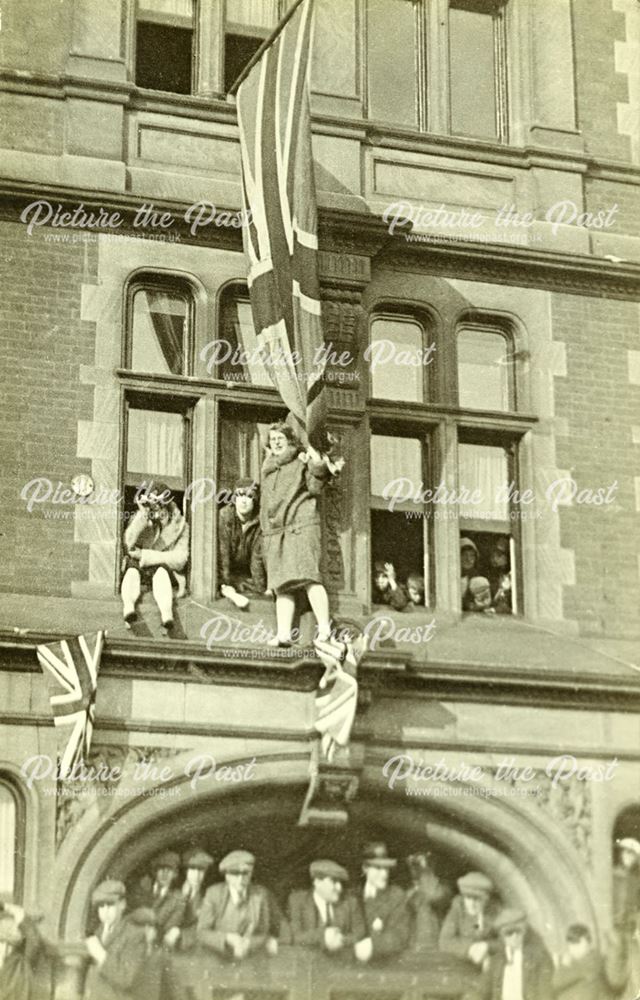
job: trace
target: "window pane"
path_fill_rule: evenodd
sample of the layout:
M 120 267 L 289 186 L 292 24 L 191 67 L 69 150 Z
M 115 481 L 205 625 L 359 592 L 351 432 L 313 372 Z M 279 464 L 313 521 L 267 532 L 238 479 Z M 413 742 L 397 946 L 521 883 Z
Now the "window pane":
M 183 485 L 184 469 L 184 417 L 179 413 L 130 408 L 128 414 L 127 470 L 129 479 L 133 476 L 141 479 L 155 477 L 167 481 L 168 485 L 174 488 Z
M 417 124 L 416 74 L 413 54 L 416 50 L 416 20 L 414 3 L 410 0 L 368 0 L 368 73 L 369 117 L 412 127 Z
M 380 435 L 372 435 L 370 457 L 371 481 L 371 493 L 374 501 L 383 506 L 388 506 L 388 499 L 383 498 L 389 495 L 389 490 L 395 488 L 391 485 L 398 479 L 408 480 L 413 485 L 412 494 L 422 490 L 422 443 L 420 439 Z M 396 488 L 409 492 L 408 487 L 406 483 Z M 398 507 L 406 505 L 398 503 Z
M 459 490 L 465 489 L 470 497 L 475 491 L 476 495 L 473 502 L 465 502 L 462 495 L 459 510 L 460 517 L 483 522 L 498 522 L 509 524 L 509 503 L 507 499 L 507 492 L 509 481 L 509 468 L 507 449 L 500 447 L 462 443 L 458 447 L 459 473 Z
M 220 458 L 218 482 L 219 490 L 232 490 L 237 478 L 251 478 L 257 482 L 261 480 L 261 468 L 265 455 L 263 446 L 267 439 L 269 423 L 254 420 L 232 419 L 224 418 L 220 438 Z
M 193 0 L 140 0 L 136 30 L 136 59 L 135 82 L 140 87 L 173 93 L 188 94 L 192 93 L 192 75 L 194 8 Z
M 495 26 L 494 13 L 465 8 L 451 3 L 449 13 L 450 87 L 451 129 L 453 134 L 485 138 L 497 138 L 496 75 L 494 40 Z
M 133 305 L 132 344 L 131 366 L 133 370 L 164 374 L 184 374 L 185 339 L 188 309 L 188 303 L 186 298 L 173 293 L 150 289 L 141 289 L 134 294 Z
M 278 0 L 226 0 L 226 23 L 230 24 L 264 28 L 270 30 L 276 27 L 278 20 Z
M 262 352 L 255 333 L 250 302 L 246 300 L 227 296 L 222 306 L 219 338 L 204 349 L 200 356 L 210 376 L 221 378 L 226 381 L 265 386 L 273 385 L 262 359 Z
M 319 93 L 348 97 L 358 97 L 358 68 L 356 55 L 357 15 L 355 0 L 324 0 L 316 6 L 313 49 L 311 69 L 311 82 L 312 90 Z
M 488 330 L 471 328 L 461 330 L 457 337 L 459 406 L 467 408 L 505 411 L 513 408 L 512 374 L 511 355 L 509 342 L 505 336 Z
M 0 851 L 0 899 L 12 899 L 15 888 L 15 858 L 16 836 L 16 816 L 15 803 L 12 795 L 6 787 L 0 785 L 0 843 L 3 847 Z
M 424 354 L 424 339 L 422 327 L 413 320 L 400 318 L 390 319 L 374 319 L 371 328 L 371 342 L 368 354 L 371 377 L 371 395 L 377 398 L 419 402 L 424 402 L 424 373 L 425 367 L 422 362 Z

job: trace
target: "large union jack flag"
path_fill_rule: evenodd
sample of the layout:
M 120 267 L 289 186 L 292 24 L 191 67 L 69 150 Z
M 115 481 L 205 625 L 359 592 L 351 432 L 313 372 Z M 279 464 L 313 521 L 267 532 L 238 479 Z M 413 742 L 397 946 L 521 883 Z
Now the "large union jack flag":
M 317 208 L 312 155 L 308 87 L 313 12 L 312 0 L 300 0 L 275 38 L 238 88 L 237 103 L 242 162 L 243 205 L 248 222 L 243 227 L 244 248 L 248 264 L 248 281 L 255 331 L 271 377 L 289 411 L 298 435 L 305 443 L 323 429 L 325 421 L 323 340 L 318 272 Z
M 105 633 L 99 630 L 95 635 L 87 636 L 83 635 L 49 645 L 39 645 L 36 650 L 39 661 L 47 680 L 50 693 L 50 703 L 58 736 L 59 772 L 61 778 L 66 778 L 76 763 L 82 760 L 89 752 L 94 723 L 97 680 Z

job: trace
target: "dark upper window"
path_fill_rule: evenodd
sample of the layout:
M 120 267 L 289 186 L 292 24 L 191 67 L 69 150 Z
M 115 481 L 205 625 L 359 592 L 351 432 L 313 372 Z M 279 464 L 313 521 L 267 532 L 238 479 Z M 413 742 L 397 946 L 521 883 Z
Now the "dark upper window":
M 225 91 L 228 92 L 239 75 L 261 45 L 278 23 L 279 5 L 278 0 L 226 0 L 225 5 L 224 74 Z
M 135 82 L 139 87 L 180 94 L 189 94 L 193 92 L 193 81 L 195 9 L 195 0 L 137 0 Z

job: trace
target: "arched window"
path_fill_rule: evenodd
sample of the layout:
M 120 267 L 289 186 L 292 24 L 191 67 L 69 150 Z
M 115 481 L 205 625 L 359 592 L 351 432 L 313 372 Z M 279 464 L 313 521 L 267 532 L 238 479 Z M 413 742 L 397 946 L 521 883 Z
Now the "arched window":
M 158 276 L 151 276 L 132 283 L 129 292 L 129 320 L 125 366 L 137 372 L 165 375 L 188 375 L 190 371 L 193 307 L 192 293 L 188 284 L 175 279 L 168 279 Z
M 370 393 L 373 398 L 399 400 L 418 403 L 424 403 L 430 401 L 429 370 L 435 359 L 435 345 L 427 343 L 427 325 L 421 318 L 408 313 L 390 313 L 377 315 L 371 320 L 370 341 L 366 354 L 370 377 Z
M 504 331 L 488 324 L 465 322 L 458 327 L 457 338 L 458 378 L 458 399 L 460 408 L 489 410 L 506 412 L 515 410 L 514 361 L 511 337 Z
M 24 854 L 22 847 L 23 833 L 23 818 L 18 797 L 11 783 L 0 774 L 0 901 L 18 901 L 22 894 L 22 867 L 21 860 Z

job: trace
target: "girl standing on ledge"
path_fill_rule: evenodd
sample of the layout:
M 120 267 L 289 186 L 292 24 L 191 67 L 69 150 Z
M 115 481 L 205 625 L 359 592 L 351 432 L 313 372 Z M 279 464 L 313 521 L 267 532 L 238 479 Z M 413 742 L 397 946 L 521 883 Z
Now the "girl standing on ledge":
M 264 555 L 267 571 L 267 586 L 276 596 L 277 634 L 270 644 L 277 646 L 291 645 L 291 632 L 295 608 L 295 592 L 301 588 L 305 590 L 317 623 L 317 639 L 329 640 L 331 628 L 328 597 L 320 573 L 321 543 L 321 526 L 317 498 L 326 484 L 342 467 L 343 459 L 333 463 L 310 446 L 305 450 L 290 426 L 282 421 L 270 426 L 266 456 L 262 470 L 262 497 L 260 513 Z

